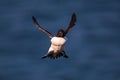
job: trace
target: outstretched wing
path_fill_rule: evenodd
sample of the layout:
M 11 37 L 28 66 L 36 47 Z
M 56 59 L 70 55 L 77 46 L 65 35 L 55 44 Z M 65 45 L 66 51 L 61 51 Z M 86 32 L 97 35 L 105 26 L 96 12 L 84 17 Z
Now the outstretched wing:
M 70 23 L 66 30 L 65 31 L 65 35 L 64 36 L 69 32 L 71 28 L 75 25 L 76 21 L 76 14 L 74 13 L 73 12 Z
M 32 19 L 37 28 L 42 31 L 46 34 L 51 38 L 54 36 L 55 35 L 53 35 L 49 32 L 40 26 L 37 21 L 35 17 L 33 15 Z

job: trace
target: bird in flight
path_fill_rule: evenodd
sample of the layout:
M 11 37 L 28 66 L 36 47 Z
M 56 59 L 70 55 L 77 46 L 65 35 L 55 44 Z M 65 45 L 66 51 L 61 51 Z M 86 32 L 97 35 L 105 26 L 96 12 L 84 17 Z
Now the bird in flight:
M 69 58 L 68 57 L 65 51 L 64 50 L 64 46 L 67 40 L 66 36 L 65 38 L 66 35 L 71 29 L 75 24 L 76 22 L 76 15 L 77 14 L 73 13 L 71 19 L 71 20 L 68 26 L 65 30 L 61 29 L 59 29 L 56 35 L 51 34 L 50 32 L 45 29 L 40 25 L 39 24 L 34 16 L 33 15 L 32 19 L 36 27 L 50 37 L 51 41 L 51 45 L 47 53 L 41 57 L 43 59 L 49 57 L 47 58 L 55 59 L 62 56 L 65 58 Z

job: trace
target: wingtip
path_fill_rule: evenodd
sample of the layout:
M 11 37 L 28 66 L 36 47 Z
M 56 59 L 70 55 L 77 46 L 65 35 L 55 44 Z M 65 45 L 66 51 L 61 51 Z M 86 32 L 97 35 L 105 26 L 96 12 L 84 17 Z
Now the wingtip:
M 36 20 L 34 16 L 32 16 L 32 20 Z
M 32 16 L 32 19 L 35 24 L 38 24 L 36 19 L 35 16 Z
M 75 12 L 71 15 L 74 16 L 76 17 L 76 13 Z
M 72 15 L 72 18 L 76 24 L 77 18 L 76 20 L 76 15 L 75 11 Z

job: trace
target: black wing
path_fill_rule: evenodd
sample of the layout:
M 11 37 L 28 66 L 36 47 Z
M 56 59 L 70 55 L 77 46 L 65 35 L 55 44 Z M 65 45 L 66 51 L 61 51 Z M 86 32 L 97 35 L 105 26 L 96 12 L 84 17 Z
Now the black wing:
M 55 35 L 53 35 L 49 32 L 40 26 L 37 21 L 35 17 L 33 15 L 32 19 L 37 28 L 42 31 L 46 34 L 51 38 L 54 36 Z
M 65 31 L 65 35 L 64 36 L 68 33 L 71 28 L 75 25 L 76 21 L 76 14 L 74 13 L 73 12 L 70 23 L 69 25 Z

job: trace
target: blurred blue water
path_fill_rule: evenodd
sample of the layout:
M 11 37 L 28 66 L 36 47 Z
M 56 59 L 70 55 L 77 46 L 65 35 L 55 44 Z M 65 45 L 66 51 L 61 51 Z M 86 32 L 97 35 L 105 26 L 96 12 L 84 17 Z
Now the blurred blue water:
M 120 23 L 120 1 L 118 0 L 68 0 L 59 0 L 61 1 L 53 0 L 35 0 L 31 1 L 19 0 L 1 0 L 0 3 L 0 41 L 0 80 L 120 80 Z M 69 42 L 65 46 L 65 50 L 70 58 L 68 59 L 61 58 L 57 60 L 52 60 L 48 59 L 42 60 L 39 57 L 46 53 L 50 45 L 49 38 L 43 33 L 36 28 L 31 19 L 32 15 L 36 16 L 40 24 L 54 34 L 56 33 L 59 28 L 66 28 L 69 23 L 72 12 L 76 12 L 77 16 L 77 24 L 70 32 L 67 36 Z

